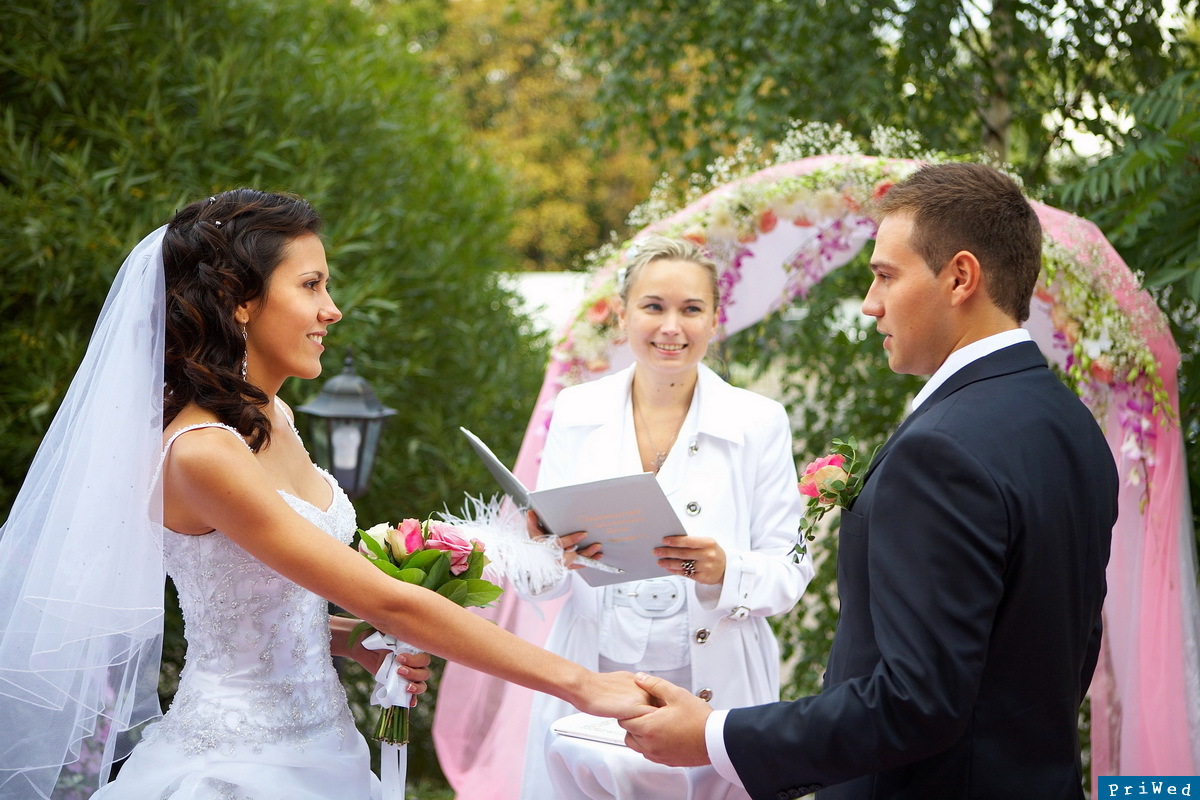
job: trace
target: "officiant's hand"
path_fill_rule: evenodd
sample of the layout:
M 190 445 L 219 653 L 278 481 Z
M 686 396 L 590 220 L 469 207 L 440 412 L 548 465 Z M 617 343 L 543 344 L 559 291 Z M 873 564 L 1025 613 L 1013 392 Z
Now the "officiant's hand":
M 575 565 L 576 556 L 581 556 L 596 559 L 602 555 L 602 544 L 594 543 L 581 550 L 577 550 L 577 546 L 587 535 L 587 531 L 579 531 L 562 536 L 555 536 L 547 531 L 534 511 L 530 510 L 527 513 L 527 532 L 531 539 L 553 539 L 553 543 L 563 550 L 562 559 L 564 565 L 571 569 L 581 569 L 582 565 Z
M 664 537 L 662 546 L 655 548 L 654 554 L 658 559 L 658 565 L 664 569 L 703 584 L 717 585 L 723 582 L 726 566 L 726 554 L 722 547 L 712 538 L 678 535 Z
M 705 740 L 705 726 L 712 709 L 710 705 L 686 690 L 658 677 L 637 673 L 636 684 L 649 692 L 658 707 L 639 717 L 619 721 L 626 734 L 625 744 L 651 761 L 671 766 L 698 766 L 710 763 Z

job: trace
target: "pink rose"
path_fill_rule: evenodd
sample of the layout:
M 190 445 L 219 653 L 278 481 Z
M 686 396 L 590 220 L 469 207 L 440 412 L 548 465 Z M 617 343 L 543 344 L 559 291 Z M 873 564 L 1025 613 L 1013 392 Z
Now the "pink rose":
M 598 325 L 607 321 L 612 311 L 610 301 L 606 298 L 601 298 L 588 308 L 585 314 L 587 321 L 593 325 Z
M 827 456 L 816 459 L 806 467 L 798 485 L 800 493 L 809 497 L 819 498 L 821 502 L 830 503 L 833 499 L 821 497 L 823 491 L 833 491 L 828 488 L 828 483 L 839 480 L 845 482 L 849 476 L 843 466 L 846 458 L 839 454 L 832 454 Z
M 409 518 L 404 520 L 394 529 L 388 532 L 387 542 L 394 559 L 398 560 L 425 548 L 421 530 L 421 523 L 417 520 Z
M 470 540 L 461 535 L 455 527 L 445 523 L 429 522 L 429 535 L 425 545 L 429 548 L 443 550 L 449 554 L 451 562 L 451 574 L 458 575 L 465 571 L 469 565 L 469 556 L 474 549 L 483 550 L 483 545 L 476 540 Z

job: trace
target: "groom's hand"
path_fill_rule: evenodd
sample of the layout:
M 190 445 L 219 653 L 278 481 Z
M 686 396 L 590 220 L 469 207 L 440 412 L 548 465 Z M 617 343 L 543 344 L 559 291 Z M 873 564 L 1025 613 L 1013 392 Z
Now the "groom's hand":
M 658 707 L 641 716 L 620 721 L 620 726 L 626 730 L 626 745 L 652 761 L 670 766 L 698 766 L 710 763 L 705 740 L 705 725 L 712 708 L 705 702 L 684 689 L 662 679 L 640 673 L 636 677 L 637 685 L 649 693 L 652 701 Z

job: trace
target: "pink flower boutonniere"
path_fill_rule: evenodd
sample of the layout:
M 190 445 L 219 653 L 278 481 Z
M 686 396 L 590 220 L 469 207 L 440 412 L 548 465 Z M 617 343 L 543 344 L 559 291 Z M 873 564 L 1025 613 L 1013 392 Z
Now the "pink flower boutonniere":
M 847 508 L 862 489 L 864 468 L 874 457 L 877 447 L 868 459 L 860 459 L 856 440 L 851 436 L 848 442 L 835 438 L 828 455 L 816 459 L 808 464 L 804 470 L 798 485 L 799 492 L 809 498 L 805 512 L 800 523 L 797 541 L 793 549 L 793 560 L 798 561 L 807 555 L 807 542 L 815 539 L 814 530 L 824 515 L 834 508 Z

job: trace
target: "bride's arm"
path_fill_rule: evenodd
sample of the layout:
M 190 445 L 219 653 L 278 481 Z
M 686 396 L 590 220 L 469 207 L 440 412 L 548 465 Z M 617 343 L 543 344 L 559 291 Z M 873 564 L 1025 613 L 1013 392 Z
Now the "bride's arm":
M 235 437 L 212 435 L 189 435 L 174 442 L 164 473 L 164 508 L 168 516 L 178 514 L 201 521 L 206 528 L 219 530 L 274 570 L 384 631 L 422 650 L 562 699 L 585 712 L 625 718 L 645 712 L 646 696 L 627 673 L 598 674 L 535 646 L 429 590 L 388 577 L 351 548 L 340 543 L 293 511 L 274 489 L 270 478 L 256 458 Z

